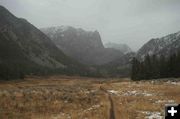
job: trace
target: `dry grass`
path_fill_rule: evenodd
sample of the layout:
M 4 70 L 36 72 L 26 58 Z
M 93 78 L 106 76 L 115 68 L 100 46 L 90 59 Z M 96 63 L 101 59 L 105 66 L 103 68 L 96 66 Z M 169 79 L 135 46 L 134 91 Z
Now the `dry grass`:
M 127 79 L 117 79 L 109 80 L 78 77 L 56 76 L 50 77 L 29 77 L 24 80 L 14 81 L 0 81 L 0 119 L 65 119 L 109 119 L 109 114 L 110 104 L 109 100 L 108 95 L 111 95 L 113 101 L 115 114 L 116 119 L 142 119 L 148 116 L 146 112 L 160 112 L 163 117 L 164 105 L 168 103 L 180 103 L 180 84 L 173 84 L 162 81 L 157 82 L 147 81 L 133 82 Z M 107 90 L 107 93 L 100 90 L 100 86 Z M 117 91 L 115 93 L 111 92 L 108 93 L 109 90 Z
M 162 116 L 162 119 L 163 119 L 164 113 L 164 108 L 165 104 L 172 104 L 176 103 L 179 104 L 180 102 L 180 86 L 178 82 L 177 85 L 167 83 L 167 82 L 160 81 L 156 83 L 155 83 L 151 81 L 147 81 L 143 82 L 144 81 L 140 81 L 138 82 L 118 82 L 110 84 L 105 85 L 106 89 L 118 91 L 118 93 L 113 95 L 114 100 L 116 108 L 116 114 L 118 119 L 122 116 L 122 119 L 136 119 L 134 118 L 141 119 L 148 118 L 149 114 L 144 114 L 144 112 L 158 112 L 161 114 L 158 116 Z

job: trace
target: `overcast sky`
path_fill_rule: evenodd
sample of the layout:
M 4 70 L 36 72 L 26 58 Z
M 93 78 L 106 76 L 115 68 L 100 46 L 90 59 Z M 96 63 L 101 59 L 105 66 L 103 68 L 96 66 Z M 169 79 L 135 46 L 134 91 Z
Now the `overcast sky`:
M 39 28 L 43 27 L 56 26 L 67 25 L 85 29 L 88 30 L 97 30 L 101 33 L 102 40 L 105 44 L 107 42 L 124 43 L 128 44 L 133 50 L 137 50 L 146 42 L 152 38 L 160 37 L 175 32 L 180 31 L 180 0 L 0 0 L 0 4 L 5 6 L 7 8 L 14 14 L 18 17 L 22 17 L 26 19 L 34 25 Z

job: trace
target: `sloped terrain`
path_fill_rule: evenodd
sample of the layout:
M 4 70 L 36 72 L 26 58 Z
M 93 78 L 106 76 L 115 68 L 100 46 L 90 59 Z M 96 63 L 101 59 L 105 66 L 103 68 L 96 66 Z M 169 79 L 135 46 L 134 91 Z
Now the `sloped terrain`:
M 109 42 L 104 45 L 106 48 L 113 48 L 120 51 L 125 54 L 132 52 L 131 48 L 127 45 L 125 44 L 121 44 Z
M 131 52 L 132 53 L 128 53 L 122 56 L 117 59 L 110 62 L 99 67 L 99 69 L 102 73 L 102 74 L 113 77 L 126 77 L 130 76 L 131 70 L 131 68 L 132 58 L 135 57 L 135 53 Z
M 120 51 L 112 48 L 104 48 L 101 38 L 101 37 L 98 31 L 86 31 L 82 29 L 69 26 L 59 26 L 61 27 L 56 27 L 42 28 L 41 31 L 42 31 L 55 43 L 58 48 L 62 50 L 65 54 L 77 60 L 82 63 L 89 65 L 101 65 L 107 63 L 116 59 L 122 56 L 124 54 Z
M 82 65 L 68 57 L 59 49 L 58 49 L 50 39 L 38 29 L 24 19 L 18 18 L 11 14 L 7 9 L 2 6 L 0 6 L 0 58 L 0 70 L 4 71 L 6 71 L 1 74 L 4 75 L 8 75 L 11 77 L 12 73 L 20 75 L 20 74 L 30 72 L 28 73 L 40 72 L 40 70 L 45 73 L 49 70 L 59 69 L 64 70 L 71 69 L 73 66 L 75 70 L 76 69 L 81 68 Z M 17 72 L 18 69 L 18 74 Z
M 180 32 L 176 32 L 178 33 L 174 33 L 163 37 L 162 38 L 158 38 L 150 40 L 150 41 L 143 45 L 137 53 L 137 57 L 142 58 L 144 58 L 147 54 L 151 55 L 155 54 L 156 55 L 161 55 L 168 56 L 174 54 L 172 53 L 177 53 L 180 49 Z

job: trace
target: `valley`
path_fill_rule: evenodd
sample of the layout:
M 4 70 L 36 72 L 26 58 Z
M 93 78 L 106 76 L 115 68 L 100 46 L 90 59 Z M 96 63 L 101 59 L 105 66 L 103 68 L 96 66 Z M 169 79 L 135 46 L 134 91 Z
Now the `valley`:
M 0 5 L 0 119 L 164 119 L 164 112 L 165 104 L 180 104 L 180 31 L 177 31 L 178 27 L 169 32 L 169 28 L 158 31 L 153 27 L 145 34 L 144 26 L 150 26 L 150 24 L 143 22 L 141 27 L 133 23 L 136 19 L 131 23 L 129 20 L 131 17 L 126 18 L 127 23 L 120 24 L 121 20 L 117 19 L 118 23 L 114 24 L 114 17 L 109 17 L 105 20 L 106 16 L 99 20 L 99 12 L 93 15 L 98 15 L 98 20 L 93 17 L 88 13 L 97 24 L 89 24 L 87 20 L 88 25 L 83 25 L 83 21 L 86 21 L 83 14 L 79 15 L 84 19 L 77 20 L 82 25 L 71 24 L 69 20 L 73 23 L 76 21 L 72 14 L 65 19 L 69 23 L 64 24 L 60 18 L 66 17 L 61 13 L 72 13 L 61 11 L 58 2 L 58 9 L 50 13 L 45 11 L 54 8 L 49 0 L 49 6 L 41 9 L 44 11 L 39 13 L 40 19 L 34 16 L 37 11 L 34 14 L 25 10 L 30 3 L 20 7 L 19 5 L 10 9 L 7 5 Z M 25 12 L 25 16 L 17 14 L 15 10 Z M 45 1 L 39 3 L 37 8 L 44 6 Z M 131 48 L 132 42 L 138 49 Z M 142 17 L 140 21 L 148 21 Z M 67 8 L 77 8 L 72 5 Z M 55 18 L 51 17 L 52 14 L 56 14 Z M 79 5 L 85 6 L 81 1 Z M 34 9 L 35 4 L 29 8 Z M 112 21 L 114 25 L 107 23 Z M 128 27 L 130 23 L 134 27 Z M 77 12 L 73 14 L 78 17 Z M 94 2 L 92 7 L 94 10 Z M 101 29 L 98 24 L 103 27 Z M 142 47 L 138 47 L 141 43 Z M 152 35 L 157 32 L 157 35 Z M 143 41 L 146 44 L 142 45 Z M 80 11 L 87 11 L 83 9 Z M 129 5 L 127 8 L 131 8 Z M 114 14 L 116 10 L 112 12 Z M 39 23 L 34 21 L 40 21 Z
M 91 78 L 75 76 L 72 77 L 68 76 L 49 76 L 47 77 L 27 77 L 23 80 L 0 81 L 0 118 L 6 119 L 13 118 L 17 119 L 21 118 L 30 119 L 140 119 L 144 118 L 149 119 L 154 118 L 163 119 L 164 113 L 164 105 L 173 103 L 180 103 L 180 79 L 171 79 L 171 81 L 168 79 L 155 80 L 143 81 L 132 81 L 127 78 L 115 79 Z

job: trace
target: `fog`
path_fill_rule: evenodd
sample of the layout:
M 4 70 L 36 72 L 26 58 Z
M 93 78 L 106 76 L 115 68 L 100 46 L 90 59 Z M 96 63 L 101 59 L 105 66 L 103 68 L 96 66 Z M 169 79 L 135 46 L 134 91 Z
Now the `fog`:
M 0 0 L 0 4 L 4 6 L 10 10 L 14 14 L 18 17 L 22 17 L 26 19 L 34 25 L 39 28 L 43 27 L 56 26 L 67 25 L 88 30 L 98 30 L 101 35 L 103 43 L 109 42 L 122 43 L 128 44 L 134 51 L 138 49 L 146 42 L 152 38 L 160 37 L 175 32 L 180 31 L 180 17 L 179 13 L 180 9 L 180 0 Z

